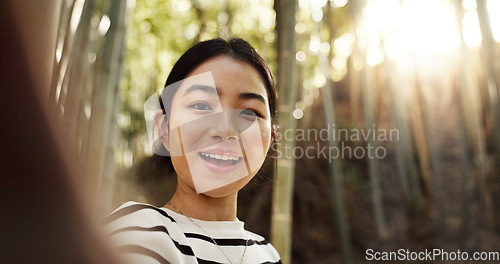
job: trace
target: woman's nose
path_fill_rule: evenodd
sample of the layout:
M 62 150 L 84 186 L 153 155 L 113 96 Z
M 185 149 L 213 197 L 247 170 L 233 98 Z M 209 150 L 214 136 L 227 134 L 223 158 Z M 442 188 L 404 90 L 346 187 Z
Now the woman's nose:
M 239 140 L 239 135 L 235 121 L 232 115 L 232 111 L 226 110 L 222 112 L 214 115 L 218 115 L 213 119 L 213 123 L 210 132 L 210 137 L 214 138 L 218 138 L 224 140 L 232 139 Z

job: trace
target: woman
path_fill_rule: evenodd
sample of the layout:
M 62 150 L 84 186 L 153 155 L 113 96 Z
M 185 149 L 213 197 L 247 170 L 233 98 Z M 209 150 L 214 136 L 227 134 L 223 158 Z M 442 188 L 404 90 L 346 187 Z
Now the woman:
M 262 165 L 274 138 L 274 121 L 276 110 L 276 89 L 270 72 L 265 62 L 252 46 L 242 39 L 223 40 L 215 39 L 196 44 L 183 55 L 173 67 L 161 96 L 161 110 L 155 115 L 154 122 L 162 145 L 167 151 L 177 175 L 178 184 L 172 199 L 162 208 L 129 201 L 111 214 L 106 221 L 111 229 L 110 234 L 127 263 L 281 263 L 279 256 L 273 246 L 260 236 L 244 229 L 244 223 L 237 219 L 237 194 L 255 175 Z

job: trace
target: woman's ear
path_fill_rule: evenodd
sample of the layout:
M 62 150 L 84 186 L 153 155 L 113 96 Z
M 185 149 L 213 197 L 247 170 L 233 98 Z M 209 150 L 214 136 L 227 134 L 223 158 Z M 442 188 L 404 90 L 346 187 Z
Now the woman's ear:
M 166 149 L 169 150 L 169 139 L 168 134 L 169 130 L 168 125 L 168 121 L 166 116 L 167 115 L 162 112 L 164 111 L 160 109 L 155 113 L 154 118 L 154 122 L 156 130 L 158 134 L 158 138 L 159 138 Z
M 271 132 L 271 136 L 270 141 L 271 145 L 272 143 L 275 139 L 278 127 L 277 125 L 273 124 L 272 123 Z
M 271 149 L 274 139 L 275 141 L 276 136 L 276 132 L 278 127 L 274 124 L 272 124 L 271 127 L 271 135 L 268 148 L 267 149 L 265 153 L 265 155 L 267 155 L 266 153 Z

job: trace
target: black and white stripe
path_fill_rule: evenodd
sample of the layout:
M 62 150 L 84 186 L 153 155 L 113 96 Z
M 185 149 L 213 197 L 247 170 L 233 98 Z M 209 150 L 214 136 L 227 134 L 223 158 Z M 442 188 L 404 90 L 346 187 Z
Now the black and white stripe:
M 277 264 L 281 262 L 278 254 L 272 245 L 265 239 L 253 233 L 243 230 L 243 222 L 208 222 L 199 220 L 201 224 L 207 224 L 206 229 L 218 233 L 213 237 L 217 244 L 198 227 L 191 223 L 183 216 L 164 208 L 158 208 L 152 205 L 133 202 L 128 202 L 116 210 L 104 220 L 110 239 L 116 244 L 117 251 L 125 256 L 135 256 L 128 258 L 132 261 L 136 256 L 145 257 L 140 260 L 141 264 L 152 263 L 193 264 L 197 263 L 216 264 L 229 263 L 217 246 L 235 262 L 242 254 L 248 238 L 248 244 L 243 264 Z M 240 234 L 237 229 L 242 228 Z M 225 230 L 223 229 L 236 229 L 236 230 Z

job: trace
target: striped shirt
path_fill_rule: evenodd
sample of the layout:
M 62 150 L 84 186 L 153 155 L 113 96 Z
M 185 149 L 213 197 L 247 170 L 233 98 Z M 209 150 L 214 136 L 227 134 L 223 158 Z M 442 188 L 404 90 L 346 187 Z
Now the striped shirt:
M 281 263 L 279 255 L 273 246 L 262 237 L 246 230 L 242 221 L 204 221 L 190 218 L 197 224 L 195 225 L 185 216 L 166 208 L 159 208 L 148 204 L 133 202 L 127 202 L 117 209 L 105 219 L 105 228 L 114 246 L 117 250 L 124 263 L 149 264 L 169 263 L 174 264 L 207 264 L 230 263 L 228 259 L 233 263 L 239 263 L 244 253 L 243 264 L 266 264 Z

